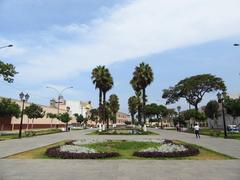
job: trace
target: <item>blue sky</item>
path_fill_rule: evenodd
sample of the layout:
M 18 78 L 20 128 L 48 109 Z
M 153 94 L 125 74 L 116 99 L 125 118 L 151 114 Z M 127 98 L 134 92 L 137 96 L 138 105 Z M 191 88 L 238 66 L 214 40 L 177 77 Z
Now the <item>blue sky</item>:
M 0 58 L 6 62 L 13 63 L 19 73 L 16 77 L 13 84 L 8 84 L 0 80 L 0 96 L 5 96 L 17 99 L 20 91 L 29 92 L 31 102 L 48 104 L 50 99 L 56 96 L 55 92 L 48 90 L 45 86 L 52 86 L 60 90 L 68 85 L 75 88 L 64 92 L 64 98 L 75 100 L 90 100 L 97 106 L 98 94 L 91 82 L 91 69 L 97 65 L 106 65 L 113 75 L 115 86 L 108 94 L 115 93 L 119 96 L 121 104 L 121 111 L 127 112 L 127 98 L 134 94 L 129 83 L 134 67 L 143 61 L 150 64 L 154 71 L 154 81 L 147 89 L 149 102 L 166 103 L 161 97 L 162 89 L 172 86 L 185 77 L 203 73 L 210 73 L 221 77 L 225 80 L 229 94 L 238 94 L 240 90 L 239 62 L 240 58 L 240 48 L 231 46 L 234 42 L 240 43 L 240 15 L 239 10 L 240 4 L 239 0 L 214 0 L 210 1 L 206 0 L 199 1 L 185 0 L 181 1 L 175 0 L 166 1 L 162 0 L 55 0 L 0 0 L 0 45 L 15 44 L 12 48 L 1 49 Z M 204 98 L 202 104 L 215 97 L 216 93 L 211 93 Z M 189 107 L 184 100 L 169 107 L 180 105 L 184 108 Z

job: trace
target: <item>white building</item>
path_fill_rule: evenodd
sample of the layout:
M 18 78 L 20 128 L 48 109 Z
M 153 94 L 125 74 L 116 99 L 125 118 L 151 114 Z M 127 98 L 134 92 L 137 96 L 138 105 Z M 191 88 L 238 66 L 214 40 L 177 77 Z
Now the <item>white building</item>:
M 84 115 L 82 116 L 85 117 L 89 114 L 89 112 L 92 108 L 91 102 L 89 102 L 91 101 L 87 102 L 72 100 L 66 100 L 66 107 L 70 107 L 71 113 L 73 114 L 77 113 L 78 114 Z

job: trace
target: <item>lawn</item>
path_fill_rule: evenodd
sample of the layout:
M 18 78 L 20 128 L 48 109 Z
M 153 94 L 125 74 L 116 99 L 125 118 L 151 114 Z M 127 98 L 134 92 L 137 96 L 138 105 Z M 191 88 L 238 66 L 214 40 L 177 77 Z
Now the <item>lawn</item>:
M 193 145 L 198 148 L 199 148 L 200 152 L 201 153 L 196 156 L 192 156 L 179 158 L 143 158 L 132 156 L 133 152 L 150 147 L 154 147 L 159 145 L 158 143 L 154 142 L 148 142 L 126 141 L 124 140 L 120 141 L 109 141 L 90 144 L 82 145 L 87 147 L 92 148 L 100 152 L 118 152 L 122 156 L 113 158 L 107 158 L 110 159 L 116 160 L 120 159 L 124 159 L 151 160 L 155 159 L 158 160 L 222 160 L 233 159 L 233 158 L 213 151 L 196 145 Z M 58 143 L 28 151 L 7 157 L 9 159 L 51 159 L 43 154 L 45 153 L 45 152 L 48 148 L 56 146 L 63 145 L 64 141 Z M 175 143 L 184 143 L 179 141 L 175 141 Z
M 223 138 L 224 136 L 224 131 L 220 130 L 211 129 L 207 128 L 204 128 L 200 130 L 200 135 L 204 135 L 216 137 L 219 137 Z M 228 131 L 227 135 L 229 139 L 236 139 L 240 140 L 240 133 L 229 133 Z M 190 129 L 187 131 L 185 132 L 189 133 L 194 133 L 194 130 Z
M 55 129 L 51 129 L 35 130 L 31 130 L 23 132 L 22 133 L 22 138 L 35 136 L 44 135 L 58 133 L 62 131 L 59 129 L 57 129 L 53 128 Z M 0 141 L 12 139 L 17 139 L 18 137 L 18 132 L 10 135 L 1 135 L 0 137 Z

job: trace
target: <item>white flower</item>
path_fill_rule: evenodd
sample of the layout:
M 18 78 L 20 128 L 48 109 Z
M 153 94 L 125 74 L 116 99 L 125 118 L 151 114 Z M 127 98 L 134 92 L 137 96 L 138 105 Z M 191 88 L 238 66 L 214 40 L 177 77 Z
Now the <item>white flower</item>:
M 157 147 L 153 147 L 142 150 L 139 152 L 161 152 L 165 153 L 174 152 L 180 152 L 185 151 L 188 149 L 186 148 L 182 145 L 170 144 L 164 144 L 162 145 Z
M 60 151 L 63 152 L 79 153 L 95 153 L 97 152 L 93 149 L 92 149 L 85 147 L 73 145 L 64 145 L 60 147 Z

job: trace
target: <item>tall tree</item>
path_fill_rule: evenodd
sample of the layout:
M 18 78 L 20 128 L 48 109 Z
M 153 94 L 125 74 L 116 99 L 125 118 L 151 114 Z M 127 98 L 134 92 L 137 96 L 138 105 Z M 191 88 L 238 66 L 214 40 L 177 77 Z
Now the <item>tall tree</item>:
M 68 124 L 71 119 L 72 119 L 69 114 L 70 113 L 61 113 L 63 114 L 59 114 L 58 117 L 58 118 L 61 122 L 66 123 L 66 131 L 68 131 Z
M 136 66 L 135 71 L 133 73 L 133 77 L 130 83 L 133 87 L 133 88 L 136 92 L 136 89 L 142 91 L 142 101 L 143 119 L 144 124 L 146 119 L 144 109 L 146 102 L 146 87 L 151 84 L 151 81 L 152 83 L 154 76 L 153 78 L 153 73 L 152 69 L 149 65 L 149 64 L 142 63 L 141 62 L 139 66 Z
M 9 118 L 15 117 L 18 118 L 21 112 L 20 107 L 19 105 L 14 102 L 11 101 L 11 99 L 7 99 L 3 98 L 2 100 L 1 98 L 0 105 L 0 121 L 1 123 L 0 130 L 3 130 L 4 128 L 4 123 L 3 121 Z
M 137 97 L 135 96 L 131 96 L 130 98 L 129 96 L 128 103 L 128 109 L 131 115 L 131 119 L 133 125 L 134 123 L 134 117 L 138 110 L 138 106 L 139 102 Z
M 220 117 L 219 108 L 219 103 L 216 101 L 209 101 L 206 106 L 204 110 L 206 116 L 211 119 L 215 121 L 214 122 L 215 127 L 217 127 L 217 122 L 219 115 Z
M 4 81 L 9 82 L 7 83 L 12 83 L 14 79 L 13 78 L 17 73 L 14 66 L 12 64 L 4 63 L 4 62 L 0 60 L 0 77 L 2 76 Z
M 110 94 L 109 100 L 109 104 L 110 110 L 113 116 L 113 120 L 114 122 L 112 123 L 116 124 L 116 115 L 119 110 L 120 106 L 119 103 L 119 99 L 117 95 L 116 94 L 112 94 L 111 96 Z
M 31 118 L 32 120 L 32 128 L 33 130 L 34 123 L 34 119 L 43 118 L 45 115 L 45 111 L 42 110 L 44 109 L 40 106 L 36 104 L 33 103 L 31 104 L 25 108 L 24 112 L 30 120 Z
M 202 101 L 203 97 L 206 93 L 208 93 L 219 90 L 226 91 L 226 87 L 223 80 L 221 78 L 214 76 L 210 74 L 201 74 L 203 75 L 198 75 L 186 78 L 177 83 L 174 87 L 170 87 L 169 89 L 164 89 L 163 92 L 162 98 L 167 99 L 166 104 L 169 104 L 177 102 L 180 98 L 184 98 L 187 102 L 195 107 L 195 110 L 198 110 L 198 104 Z
M 47 113 L 47 118 L 50 118 L 51 120 L 51 124 L 50 128 L 52 128 L 53 120 L 53 119 L 57 118 L 57 114 L 51 113 Z
M 108 69 L 104 66 L 97 66 L 97 67 L 93 69 L 92 74 L 92 79 L 96 89 L 99 89 L 99 111 L 100 113 L 103 112 L 104 114 L 103 116 L 100 114 L 99 113 L 99 117 L 104 117 L 104 122 L 106 122 L 106 93 L 112 88 L 113 84 L 113 79 Z M 109 126 L 109 124 L 107 124 L 107 129 Z

